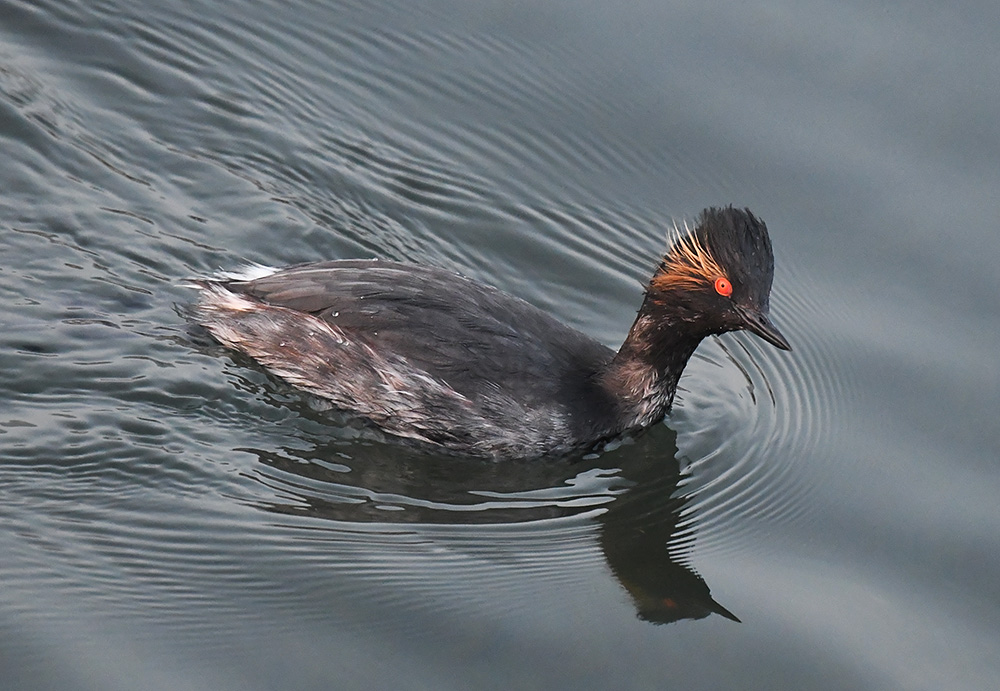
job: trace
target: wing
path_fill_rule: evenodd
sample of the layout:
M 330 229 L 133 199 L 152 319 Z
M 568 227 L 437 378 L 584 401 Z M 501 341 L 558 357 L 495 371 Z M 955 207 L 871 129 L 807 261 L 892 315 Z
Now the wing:
M 346 260 L 300 265 L 251 281 L 228 282 L 227 288 L 270 304 L 312 314 L 371 346 L 376 352 L 396 354 L 418 369 L 448 384 L 456 391 L 474 400 L 491 386 L 531 407 L 576 393 L 562 387 L 586 386 L 596 372 L 614 356 L 613 351 L 583 334 L 564 325 L 527 302 L 457 274 L 438 269 L 374 260 Z

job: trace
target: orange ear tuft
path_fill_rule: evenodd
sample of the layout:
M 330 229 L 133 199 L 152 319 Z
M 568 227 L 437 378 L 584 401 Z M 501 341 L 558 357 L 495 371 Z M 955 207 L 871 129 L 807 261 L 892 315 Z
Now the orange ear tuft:
M 725 277 L 726 273 L 694 233 L 678 235 L 662 262 L 660 269 L 651 281 L 651 287 L 660 290 L 689 290 L 710 285 L 719 277 Z M 731 294 L 732 288 L 731 283 L 726 279 Z

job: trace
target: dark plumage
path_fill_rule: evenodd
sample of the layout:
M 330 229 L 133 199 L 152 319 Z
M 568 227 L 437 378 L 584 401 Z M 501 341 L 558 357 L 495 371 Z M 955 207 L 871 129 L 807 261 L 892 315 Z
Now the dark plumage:
M 706 209 L 693 232 L 677 236 L 650 282 L 636 320 L 618 353 L 566 326 L 526 302 L 456 274 L 437 269 L 377 260 L 345 260 L 299 265 L 256 278 L 196 281 L 203 292 L 196 311 L 200 322 L 222 343 L 245 353 L 278 376 L 372 422 L 392 434 L 434 444 L 461 454 L 491 457 L 529 457 L 578 451 L 657 422 L 668 412 L 683 368 L 701 340 L 711 334 L 747 328 L 782 349 L 789 346 L 768 318 L 768 300 L 774 263 L 766 227 L 746 209 Z

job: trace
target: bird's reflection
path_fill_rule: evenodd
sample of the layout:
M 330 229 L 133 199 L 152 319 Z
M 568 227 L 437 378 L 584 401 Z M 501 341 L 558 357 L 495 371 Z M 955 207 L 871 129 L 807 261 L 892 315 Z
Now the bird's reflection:
M 638 440 L 594 457 L 581 460 L 481 461 L 434 456 L 394 444 L 346 445 L 334 443 L 309 450 L 254 451 L 262 464 L 257 478 L 289 501 L 273 501 L 263 506 L 267 510 L 347 523 L 416 524 L 458 524 L 523 523 L 593 512 L 598 523 L 599 542 L 611 571 L 630 596 L 641 620 L 658 623 L 704 618 L 713 612 L 738 622 L 734 615 L 713 600 L 704 579 L 681 562 L 694 541 L 694 525 L 679 523 L 687 499 L 677 490 L 681 475 L 674 432 L 662 424 Z

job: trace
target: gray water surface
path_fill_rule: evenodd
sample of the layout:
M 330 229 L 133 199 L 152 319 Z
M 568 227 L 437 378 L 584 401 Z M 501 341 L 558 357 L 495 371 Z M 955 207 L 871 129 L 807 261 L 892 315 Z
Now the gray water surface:
M 994 3 L 729 3 L 447 2 L 60 2 L 0 2 L 0 684 L 9 689 L 689 688 L 694 689 L 989 689 L 1000 675 L 1000 368 L 995 341 L 1000 330 L 1000 15 Z M 437 457 L 376 438 L 214 343 L 187 323 L 185 278 L 255 262 L 276 266 L 319 259 L 377 257 L 451 268 L 520 296 L 613 347 L 622 341 L 671 227 L 710 205 L 748 205 L 769 224 L 777 261 L 771 313 L 795 349 L 785 354 L 740 333 L 704 342 L 687 370 L 673 415 L 645 436 L 583 461 L 492 464 Z

